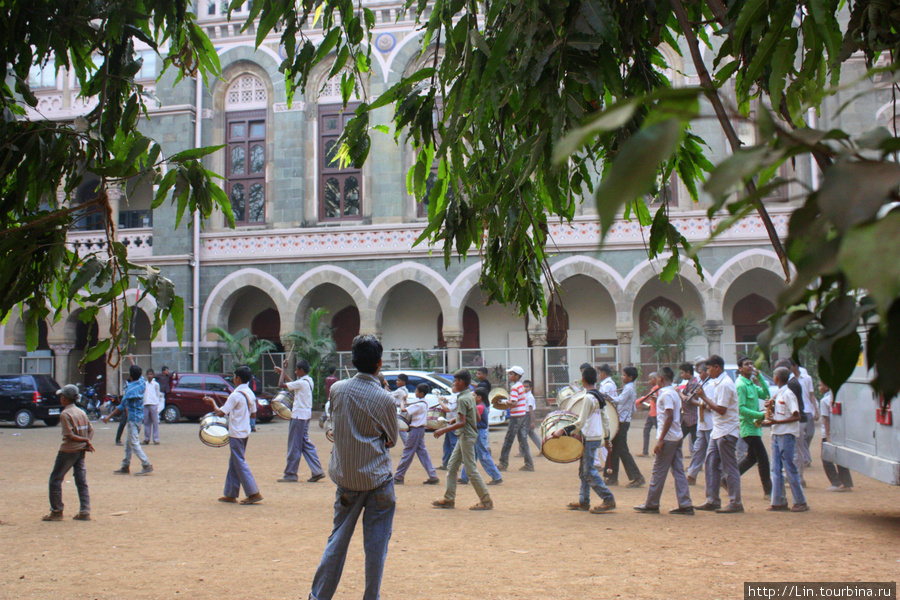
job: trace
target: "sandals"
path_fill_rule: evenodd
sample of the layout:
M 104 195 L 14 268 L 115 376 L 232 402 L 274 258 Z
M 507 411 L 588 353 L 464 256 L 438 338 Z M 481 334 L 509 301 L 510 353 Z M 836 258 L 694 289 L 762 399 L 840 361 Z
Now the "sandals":
M 493 509 L 494 505 L 492 500 L 489 499 L 484 501 L 480 501 L 474 505 L 469 508 L 469 510 L 476 511 L 485 511 Z
M 237 503 L 238 499 L 234 497 L 223 496 L 218 499 L 219 502 L 228 503 Z
M 440 499 L 432 501 L 432 507 L 436 508 L 445 509 L 451 509 L 455 508 L 455 500 Z
M 84 512 L 80 512 L 73 516 L 73 520 L 82 521 L 90 521 L 91 519 L 90 513 Z
M 263 496 L 259 493 L 251 495 L 240 501 L 240 504 L 245 505 L 249 505 L 257 503 L 263 500 Z
M 42 517 L 42 521 L 63 521 L 63 511 L 51 511 L 50 513 Z

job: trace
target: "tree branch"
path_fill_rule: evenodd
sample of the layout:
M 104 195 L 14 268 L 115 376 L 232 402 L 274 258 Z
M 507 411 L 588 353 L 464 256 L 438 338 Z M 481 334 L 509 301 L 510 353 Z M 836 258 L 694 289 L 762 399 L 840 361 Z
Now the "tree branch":
M 686 12 L 681 0 L 671 0 L 671 5 L 690 49 L 691 55 L 700 80 L 701 86 L 712 105 L 718 120 L 728 140 L 733 152 L 738 150 L 742 144 L 725 109 L 716 87 L 706 67 L 701 54 L 697 38 L 692 29 Z M 790 268 L 783 245 L 767 211 L 761 199 L 758 198 L 752 201 L 763 223 L 774 250 L 780 261 L 788 283 L 791 279 Z M 756 184 L 749 180 L 746 184 L 748 192 L 753 195 L 756 191 Z

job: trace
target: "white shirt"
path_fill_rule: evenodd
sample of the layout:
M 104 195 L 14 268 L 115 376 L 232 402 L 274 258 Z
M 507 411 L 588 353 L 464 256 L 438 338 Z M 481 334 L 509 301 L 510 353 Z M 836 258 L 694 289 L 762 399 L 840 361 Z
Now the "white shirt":
M 779 388 L 774 397 L 775 402 L 773 416 L 774 420 L 783 420 L 789 418 L 795 413 L 799 413 L 799 407 L 797 399 L 794 393 L 786 385 Z M 798 420 L 787 424 L 772 424 L 772 435 L 783 435 L 788 434 L 799 438 L 800 430 L 800 424 Z
M 611 377 L 608 377 L 603 380 L 597 384 L 597 390 L 602 394 L 609 395 L 612 400 L 616 400 L 618 396 L 617 390 L 615 382 Z
M 448 422 L 456 418 L 457 414 L 457 403 L 458 393 L 453 393 L 448 396 L 442 398 L 443 403 L 449 408 L 449 412 L 445 413 L 445 417 Z
M 534 411 L 536 408 L 536 401 L 534 395 L 530 391 L 526 393 L 526 401 L 527 409 Z
M 800 375 L 798 378 L 802 388 L 804 397 L 804 411 L 808 415 L 814 416 L 815 412 L 815 408 L 814 407 L 817 401 L 813 393 L 813 381 L 807 370 L 803 367 L 799 367 Z
M 724 415 L 709 409 L 713 414 L 713 426 L 711 438 L 716 439 L 729 435 L 739 437 L 740 430 L 739 426 L 738 401 L 735 385 L 729 376 L 724 371 L 715 381 L 715 390 L 713 402 L 717 405 L 726 409 Z
M 295 419 L 310 420 L 313 400 L 313 394 L 314 382 L 309 375 L 304 375 L 303 377 L 286 383 L 287 389 L 293 393 L 294 398 L 292 407 L 291 418 Z
M 825 425 L 825 419 L 831 419 L 831 410 L 833 402 L 833 395 L 830 390 L 824 394 L 824 395 L 820 401 L 820 414 L 822 418 L 822 438 L 825 439 L 827 435 Z
M 593 394 L 587 393 L 583 402 L 578 420 L 573 424 L 576 432 L 580 430 L 586 441 L 604 440 L 605 432 L 609 430 L 608 417 L 605 410 L 600 410 L 598 401 Z
M 143 396 L 143 406 L 149 406 L 157 405 L 161 404 L 161 394 L 158 382 L 154 378 L 154 380 L 147 382 Z
M 421 427 L 425 426 L 427 418 L 428 406 L 427 400 L 424 398 L 420 399 L 416 397 L 416 400 L 406 405 L 406 411 L 410 418 L 410 427 Z
M 235 438 L 242 439 L 248 437 L 250 432 L 250 411 L 248 405 L 248 399 L 251 406 L 255 405 L 256 399 L 255 395 L 246 383 L 242 383 L 230 394 L 226 402 L 219 410 L 229 416 L 228 426 L 229 436 Z
M 712 431 L 714 424 L 714 418 L 715 412 L 705 405 L 702 405 L 703 418 L 698 421 L 698 431 Z M 715 381 L 710 377 L 708 377 L 702 384 L 702 388 L 707 397 L 714 399 L 715 393 Z
M 679 441 L 684 437 L 681 428 L 681 399 L 674 387 L 670 385 L 659 390 L 657 401 L 657 439 L 659 439 L 666 419 L 665 411 L 671 409 L 673 412 L 673 421 L 664 439 L 666 441 Z

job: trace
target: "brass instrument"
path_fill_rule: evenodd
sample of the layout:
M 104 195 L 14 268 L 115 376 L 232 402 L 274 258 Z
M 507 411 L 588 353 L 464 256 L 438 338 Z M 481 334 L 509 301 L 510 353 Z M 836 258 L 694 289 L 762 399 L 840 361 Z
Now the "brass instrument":
M 495 387 L 488 393 L 488 400 L 493 407 L 498 410 L 506 410 L 512 407 L 510 403 L 509 404 L 510 397 L 509 393 L 503 387 Z

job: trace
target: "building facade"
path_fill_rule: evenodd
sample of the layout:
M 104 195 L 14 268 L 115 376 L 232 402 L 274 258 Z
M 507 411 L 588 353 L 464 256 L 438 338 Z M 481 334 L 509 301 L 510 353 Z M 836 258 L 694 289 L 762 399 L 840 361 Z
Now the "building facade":
M 159 266 L 186 301 L 185 343 L 179 348 L 171 323 L 153 340 L 145 313 L 135 323 L 136 346 L 128 350 L 145 366 L 205 371 L 210 358 L 222 353 L 222 343 L 207 330 L 214 325 L 233 332 L 243 328 L 279 344 L 282 335 L 303 328 L 309 309 L 325 308 L 342 352 L 357 333 L 372 333 L 382 338 L 389 367 L 427 366 L 447 370 L 478 364 L 496 368 L 522 363 L 542 397 L 577 377 L 577 366 L 586 360 L 621 366 L 654 362 L 643 343 L 652 308 L 666 306 L 679 316 L 693 316 L 704 333 L 690 341 L 686 358 L 720 352 L 729 363 L 752 346 L 786 281 L 759 217 L 748 216 L 701 251 L 703 278 L 686 262 L 671 285 L 657 278 L 661 265 L 647 260 L 649 229 L 624 219 L 617 221 L 600 252 L 598 220 L 590 197 L 580 206 L 574 222 L 551 225 L 551 270 L 562 291 L 547 318 L 522 317 L 510 308 L 484 303 L 477 256 L 456 260 L 446 269 L 440 248 L 412 245 L 426 225 L 425 211 L 406 190 L 406 173 L 413 160 L 412 149 L 375 132 L 369 160 L 362 169 L 342 168 L 331 161 L 336 141 L 350 113 L 341 109 L 339 78 L 327 80 L 328 65 L 314 73 L 307 91 L 288 105 L 279 65 L 284 57 L 276 33 L 255 49 L 255 31 L 241 32 L 243 7 L 229 23 L 218 0 L 200 0 L 196 12 L 219 53 L 223 78 L 208 85 L 187 79 L 174 86 L 174 73 L 159 74 L 160 61 L 149 51 L 140 77 L 155 99 L 142 129 L 170 154 L 200 145 L 226 145 L 207 159 L 208 167 L 222 175 L 238 221 L 235 229 L 226 228 L 222 215 L 175 229 L 175 208 L 165 205 L 149 213 L 154 190 L 148 185 L 109 190 L 118 230 L 134 261 Z M 111 392 L 118 389 L 118 372 L 100 361 L 79 370 L 78 363 L 89 336 L 105 330 L 109 313 L 101 313 L 91 327 L 81 323 L 75 310 L 41 329 L 39 352 L 27 355 L 22 321 L 15 314 L 0 329 L 0 371 L 50 369 L 61 383 L 106 376 Z M 434 47 L 423 50 L 414 21 L 401 13 L 402 1 L 364 1 L 377 14 L 371 74 L 360 93 L 374 98 L 423 61 L 433 60 Z M 54 77 L 33 72 L 40 104 L 32 118 L 71 119 L 91 108 L 64 72 Z M 673 223 L 691 242 L 706 239 L 719 223 L 673 179 L 667 196 Z M 802 160 L 785 168 L 791 186 L 766 203 L 779 234 L 786 237 L 789 217 L 804 186 L 815 185 L 816 172 Z M 892 117 L 875 95 L 861 99 L 836 117 L 837 100 L 818 116 L 822 129 L 833 120 L 846 129 L 866 130 Z M 104 231 L 86 214 L 68 239 L 80 251 L 102 249 Z M 713 163 L 727 156 L 725 139 L 711 122 L 694 128 L 709 144 Z M 692 65 L 670 52 L 674 85 L 698 85 Z M 87 200 L 97 184 L 85 182 L 75 202 Z M 752 143 L 755 131 L 740 124 L 742 139 Z M 131 289 L 124 301 L 133 303 L 138 293 Z M 388 107 L 381 109 L 382 123 L 390 119 Z M 151 312 L 151 299 L 138 307 Z

